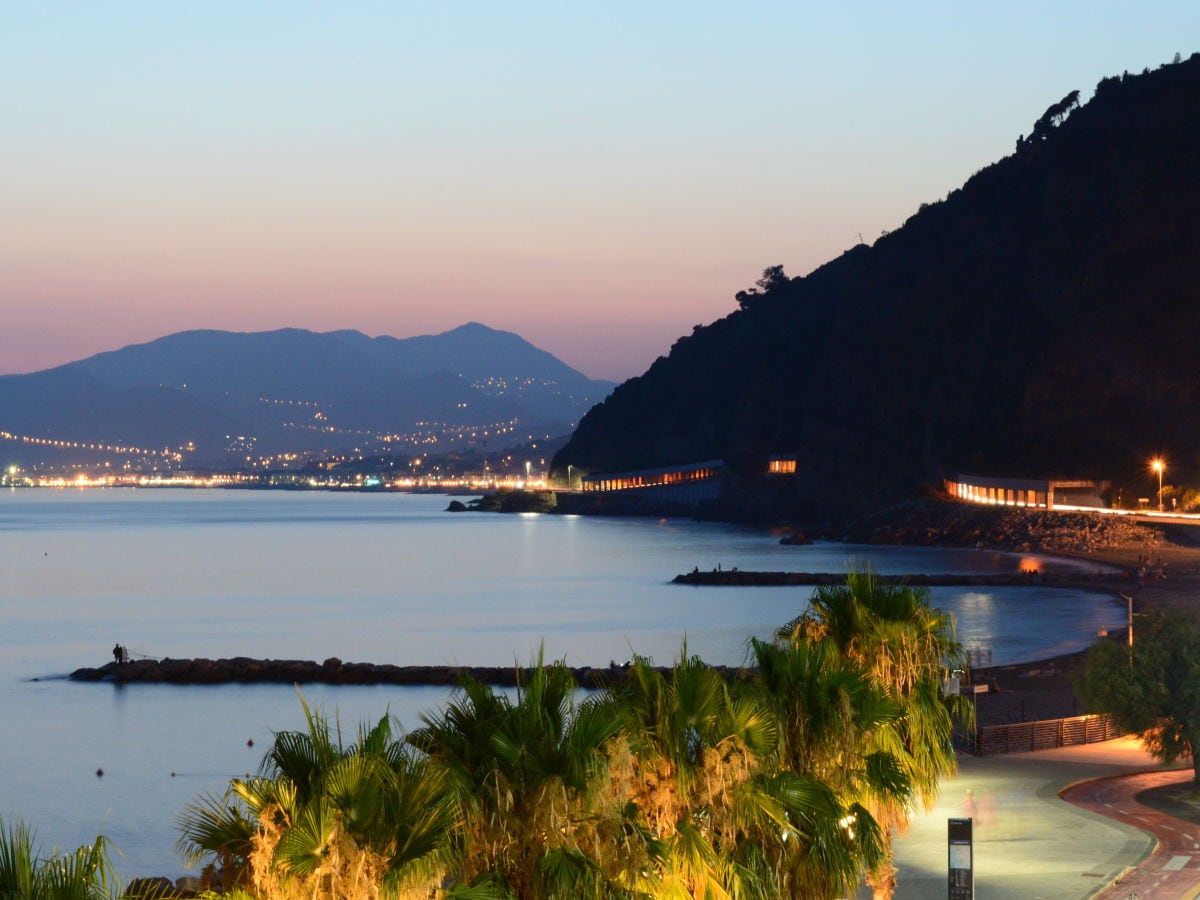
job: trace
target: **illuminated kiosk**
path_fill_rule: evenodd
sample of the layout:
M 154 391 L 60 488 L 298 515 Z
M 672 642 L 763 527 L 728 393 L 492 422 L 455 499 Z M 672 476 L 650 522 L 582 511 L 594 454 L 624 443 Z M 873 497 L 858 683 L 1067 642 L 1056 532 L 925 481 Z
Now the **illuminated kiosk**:
M 944 485 L 947 492 L 958 499 L 974 503 L 1051 509 L 1057 506 L 1105 507 L 1103 495 L 1111 486 L 1111 482 L 1092 480 L 1043 480 L 957 474 L 945 479 Z
M 693 507 L 704 501 L 719 499 L 724 465 L 723 460 L 708 460 L 701 462 L 616 473 L 602 473 L 583 476 L 581 488 L 584 492 L 601 493 L 614 493 L 646 500 L 670 502 Z

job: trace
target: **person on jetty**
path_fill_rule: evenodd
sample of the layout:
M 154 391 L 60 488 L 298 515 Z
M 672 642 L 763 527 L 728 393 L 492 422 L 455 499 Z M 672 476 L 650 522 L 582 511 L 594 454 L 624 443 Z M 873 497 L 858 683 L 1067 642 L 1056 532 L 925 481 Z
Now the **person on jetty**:
M 114 645 L 113 651 L 114 659 L 117 665 L 121 665 L 128 662 L 129 658 L 127 649 L 118 643 Z

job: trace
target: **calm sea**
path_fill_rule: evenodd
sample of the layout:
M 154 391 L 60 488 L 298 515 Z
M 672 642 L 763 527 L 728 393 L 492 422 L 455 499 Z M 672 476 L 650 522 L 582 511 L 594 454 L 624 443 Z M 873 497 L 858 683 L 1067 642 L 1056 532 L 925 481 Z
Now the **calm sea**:
M 714 663 L 740 663 L 750 636 L 764 636 L 804 610 L 810 588 L 696 588 L 668 584 L 673 575 L 699 567 L 841 572 L 851 557 L 867 561 L 880 573 L 1009 572 L 1033 559 L 1046 570 L 1078 568 L 1079 562 L 987 551 L 778 544 L 781 532 L 689 521 L 444 513 L 448 497 L 430 495 L 148 490 L 0 491 L 0 815 L 34 824 L 43 845 L 72 848 L 102 832 L 123 852 L 117 867 L 124 876 L 184 873 L 174 849 L 175 818 L 188 801 L 256 768 L 273 731 L 301 727 L 302 716 L 295 689 L 283 685 L 211 686 L 73 684 L 64 678 L 73 668 L 107 663 L 114 642 L 126 644 L 135 657 L 243 656 L 411 664 L 507 664 L 527 661 L 544 644 L 546 656 L 577 665 L 607 665 L 638 653 L 668 665 L 686 638 L 688 650 Z M 935 603 L 955 613 L 963 643 L 990 652 L 996 664 L 1037 658 L 1086 647 L 1100 625 L 1120 622 L 1123 611 L 1107 596 L 1079 591 L 947 588 L 933 590 Z M 409 728 L 447 696 L 442 688 L 336 687 L 305 686 L 306 699 L 340 718 L 350 739 L 359 722 L 392 712 Z

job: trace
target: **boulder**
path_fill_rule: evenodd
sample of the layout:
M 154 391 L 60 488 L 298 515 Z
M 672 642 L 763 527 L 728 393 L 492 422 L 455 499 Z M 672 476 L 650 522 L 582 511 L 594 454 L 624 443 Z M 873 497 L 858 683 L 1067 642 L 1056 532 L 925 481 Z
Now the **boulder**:
M 130 882 L 122 896 L 127 900 L 167 900 L 167 898 L 178 898 L 184 895 L 176 889 L 170 878 L 160 877 L 136 878 Z

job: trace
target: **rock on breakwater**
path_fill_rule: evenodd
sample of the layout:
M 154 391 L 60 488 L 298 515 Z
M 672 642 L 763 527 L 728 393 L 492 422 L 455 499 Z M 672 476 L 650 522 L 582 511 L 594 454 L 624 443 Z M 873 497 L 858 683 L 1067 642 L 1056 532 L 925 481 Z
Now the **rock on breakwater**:
M 238 683 L 315 683 L 355 685 L 376 684 L 457 686 L 461 677 L 466 676 L 491 686 L 510 687 L 521 683 L 523 669 L 511 667 L 441 666 L 405 666 L 344 661 L 332 657 L 321 663 L 305 660 L 278 660 L 237 657 L 228 659 L 184 659 L 140 660 L 123 664 L 112 662 L 98 668 L 80 668 L 71 673 L 70 680 L 127 684 L 135 683 L 213 684 Z M 569 667 L 578 685 L 596 688 L 622 681 L 629 664 L 605 667 Z M 737 677 L 742 670 L 716 665 L 716 670 L 728 677 Z

